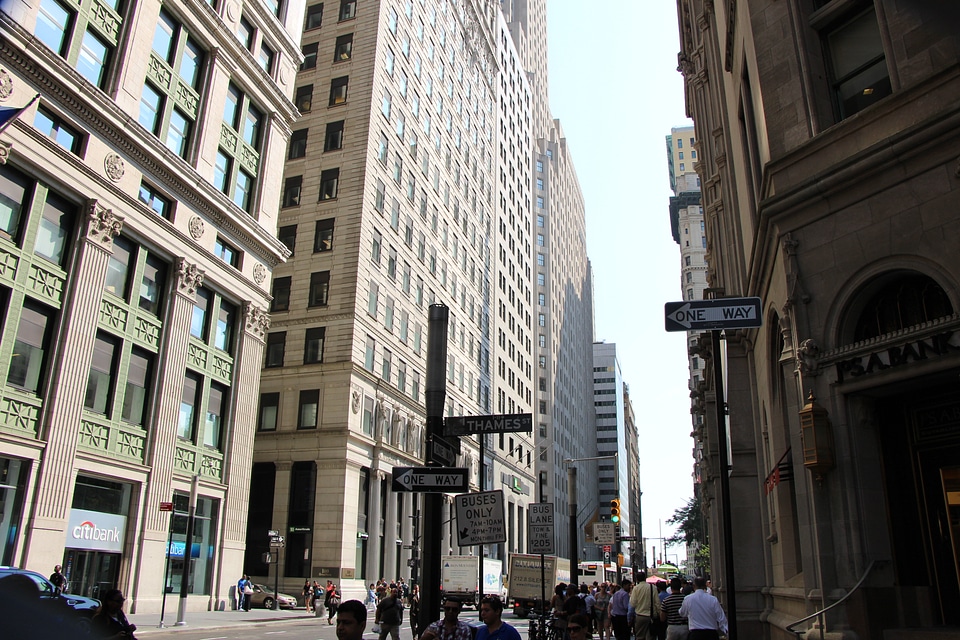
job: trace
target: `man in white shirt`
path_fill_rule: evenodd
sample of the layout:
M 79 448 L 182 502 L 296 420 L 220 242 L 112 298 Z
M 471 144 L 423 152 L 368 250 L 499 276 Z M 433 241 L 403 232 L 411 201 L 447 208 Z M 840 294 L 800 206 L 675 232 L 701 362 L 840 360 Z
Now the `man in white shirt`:
M 695 592 L 685 597 L 679 611 L 679 616 L 688 618 L 689 632 L 688 640 L 718 640 L 721 634 L 725 636 L 728 631 L 728 623 L 725 615 L 716 597 L 706 592 L 706 580 L 700 576 L 694 579 Z

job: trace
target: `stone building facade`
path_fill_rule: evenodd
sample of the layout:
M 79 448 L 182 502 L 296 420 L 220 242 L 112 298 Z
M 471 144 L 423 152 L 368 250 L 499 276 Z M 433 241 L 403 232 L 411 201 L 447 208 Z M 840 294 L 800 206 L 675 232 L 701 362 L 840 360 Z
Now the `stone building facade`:
M 49 574 L 55 564 L 63 565 L 70 592 L 96 597 L 108 588 L 121 587 L 136 612 L 159 611 L 164 592 L 179 592 L 183 564 L 189 562 L 188 609 L 203 610 L 227 606 L 242 568 L 258 382 L 268 318 L 270 273 L 288 252 L 276 238 L 279 184 L 274 171 L 284 154 L 295 113 L 290 97 L 300 54 L 297 41 L 303 11 L 295 4 L 212 2 L 36 2 L 5 2 L 0 17 L 0 101 L 6 108 L 27 106 L 0 136 L 0 255 L 0 307 L 4 311 L 0 351 L 0 562 Z M 191 479 L 199 478 L 192 549 L 185 548 Z
M 957 155 L 960 114 L 960 13 L 954 3 L 837 0 L 737 1 L 681 0 L 678 4 L 681 44 L 679 67 L 685 78 L 687 113 L 694 119 L 707 234 L 708 283 L 715 295 L 761 297 L 764 327 L 726 332 L 724 354 L 706 354 L 723 359 L 730 430 L 732 539 L 722 535 L 718 458 L 715 417 L 716 379 L 708 375 L 704 427 L 696 434 L 705 447 L 701 470 L 710 527 L 714 588 L 729 606 L 729 575 L 734 575 L 739 637 L 791 639 L 788 625 L 846 597 L 826 618 L 827 631 L 846 637 L 922 637 L 907 630 L 926 627 L 960 628 L 960 500 L 960 403 L 956 383 L 960 368 L 960 260 L 957 253 L 960 180 Z M 732 548 L 733 567 L 727 566 L 725 548 Z

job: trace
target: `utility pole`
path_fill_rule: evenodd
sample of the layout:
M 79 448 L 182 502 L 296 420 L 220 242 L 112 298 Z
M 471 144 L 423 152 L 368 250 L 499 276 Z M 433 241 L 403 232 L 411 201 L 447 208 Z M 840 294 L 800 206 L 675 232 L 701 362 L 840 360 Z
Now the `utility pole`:
M 199 476 L 194 475 L 192 479 L 184 550 L 183 555 L 183 568 L 181 578 L 177 626 L 186 625 L 185 618 L 188 591 L 192 557 L 193 533 L 198 493 Z

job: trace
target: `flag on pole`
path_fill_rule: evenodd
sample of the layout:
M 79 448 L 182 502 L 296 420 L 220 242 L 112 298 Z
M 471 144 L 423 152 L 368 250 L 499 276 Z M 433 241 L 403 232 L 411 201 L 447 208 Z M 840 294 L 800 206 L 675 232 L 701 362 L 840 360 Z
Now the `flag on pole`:
M 40 94 L 38 92 L 27 104 L 22 107 L 12 107 L 0 106 L 0 133 L 4 130 L 36 101 L 40 98 Z

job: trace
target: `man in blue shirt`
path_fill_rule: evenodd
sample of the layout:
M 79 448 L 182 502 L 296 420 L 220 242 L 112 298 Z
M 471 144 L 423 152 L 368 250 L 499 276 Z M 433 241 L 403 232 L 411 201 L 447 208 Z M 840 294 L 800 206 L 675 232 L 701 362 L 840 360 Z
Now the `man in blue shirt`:
M 475 640 L 522 640 L 519 632 L 511 625 L 501 620 L 503 604 L 498 596 L 486 596 L 481 600 L 480 609 L 480 619 L 486 625 L 478 630 Z
M 621 583 L 621 588 L 611 596 L 609 615 L 612 627 L 616 640 L 630 640 L 630 625 L 628 620 L 630 601 L 630 593 L 632 589 L 632 582 L 628 579 L 624 579 Z

